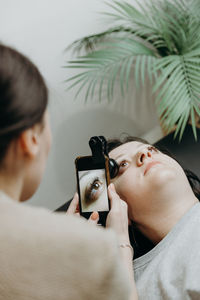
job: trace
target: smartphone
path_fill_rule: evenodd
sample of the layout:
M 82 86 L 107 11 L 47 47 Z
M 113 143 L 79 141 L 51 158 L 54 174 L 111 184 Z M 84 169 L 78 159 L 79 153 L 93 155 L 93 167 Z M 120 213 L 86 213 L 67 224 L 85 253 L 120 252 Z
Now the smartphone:
M 110 209 L 110 202 L 108 198 L 108 194 L 107 187 L 110 182 L 109 167 L 109 157 L 104 156 L 105 159 L 100 162 L 95 162 L 92 156 L 85 156 L 83 157 L 77 157 L 75 161 L 77 182 L 77 188 L 79 196 L 80 215 L 88 219 L 93 211 L 97 211 L 99 214 L 99 224 L 105 226 L 106 222 L 106 218 L 108 213 Z

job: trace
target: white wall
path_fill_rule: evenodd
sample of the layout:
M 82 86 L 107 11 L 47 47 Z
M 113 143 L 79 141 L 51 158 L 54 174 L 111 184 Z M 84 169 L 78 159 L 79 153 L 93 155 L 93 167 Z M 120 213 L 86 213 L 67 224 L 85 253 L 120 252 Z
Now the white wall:
M 16 48 L 31 58 L 38 67 L 44 76 L 50 92 L 50 110 L 53 138 L 53 144 L 43 181 L 35 196 L 28 202 L 34 205 L 46 206 L 53 210 L 61 205 L 72 196 L 75 190 L 75 183 L 74 160 L 76 156 L 90 154 L 88 139 L 93 135 L 104 135 L 108 137 L 118 136 L 122 131 L 134 135 L 143 135 L 147 133 L 158 125 L 154 104 L 148 90 L 137 92 L 131 87 L 128 95 L 123 100 L 118 92 L 114 103 L 108 104 L 104 101 L 103 103 L 91 102 L 85 105 L 81 95 L 78 100 L 74 101 L 75 90 L 67 92 L 63 81 L 71 75 L 73 71 L 62 68 L 66 61 L 71 58 L 69 53 L 65 53 L 64 49 L 73 41 L 83 36 L 106 29 L 107 25 L 102 23 L 97 12 L 107 10 L 103 0 L 0 0 L 0 41 Z

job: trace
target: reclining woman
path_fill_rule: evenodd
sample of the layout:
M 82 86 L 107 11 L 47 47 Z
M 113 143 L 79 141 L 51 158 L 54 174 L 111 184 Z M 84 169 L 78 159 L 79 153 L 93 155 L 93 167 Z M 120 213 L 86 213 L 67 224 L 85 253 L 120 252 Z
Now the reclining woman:
M 18 52 L 8 47 L 0 45 L 0 246 L 0 299 L 29 300 L 27 299 L 41 300 L 45 299 L 50 300 L 72 300 L 129 299 L 130 290 L 129 289 L 127 273 L 118 256 L 119 252 L 116 238 L 111 230 L 106 232 L 88 223 L 95 222 L 94 214 L 89 222 L 70 216 L 55 214 L 45 209 L 28 207 L 20 203 L 31 197 L 37 189 L 42 177 L 51 143 L 51 134 L 48 117 L 47 107 L 48 97 L 47 88 L 40 73 L 30 60 Z M 110 227 L 115 229 L 111 214 L 110 219 Z
M 134 225 L 149 241 L 150 251 L 133 261 L 134 277 L 134 287 L 139 299 L 181 299 L 200 299 L 200 287 L 199 283 L 200 271 L 200 205 L 199 201 L 200 197 L 200 181 L 195 175 L 189 172 L 185 172 L 176 160 L 141 139 L 128 137 L 123 140 L 110 140 L 108 144 L 109 156 L 117 161 L 119 165 L 119 172 L 116 178 L 113 179 L 116 191 L 121 199 L 122 199 L 128 204 L 128 218 Z M 123 218 L 119 218 L 120 223 Z

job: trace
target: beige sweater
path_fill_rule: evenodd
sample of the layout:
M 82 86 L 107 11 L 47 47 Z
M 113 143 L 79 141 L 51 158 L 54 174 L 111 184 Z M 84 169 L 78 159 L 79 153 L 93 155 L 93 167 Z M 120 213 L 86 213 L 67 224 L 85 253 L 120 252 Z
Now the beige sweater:
M 118 250 L 116 246 L 116 239 L 113 233 L 104 229 L 94 227 L 78 217 L 64 215 L 52 213 L 45 209 L 35 208 L 13 201 L 0 191 L 0 300 L 44 300 L 48 299 L 55 300 L 104 300 L 124 300 L 128 299 L 129 289 L 127 282 L 127 275 L 119 261 Z

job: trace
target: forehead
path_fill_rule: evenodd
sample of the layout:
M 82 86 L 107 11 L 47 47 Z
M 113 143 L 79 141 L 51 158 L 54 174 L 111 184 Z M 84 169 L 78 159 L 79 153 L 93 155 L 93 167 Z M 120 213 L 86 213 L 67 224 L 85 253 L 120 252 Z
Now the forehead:
M 125 155 L 129 153 L 137 152 L 140 148 L 144 147 L 146 144 L 140 142 L 134 141 L 132 141 L 119 146 L 111 151 L 110 150 L 109 157 L 110 157 L 114 159 L 118 158 L 123 155 Z

